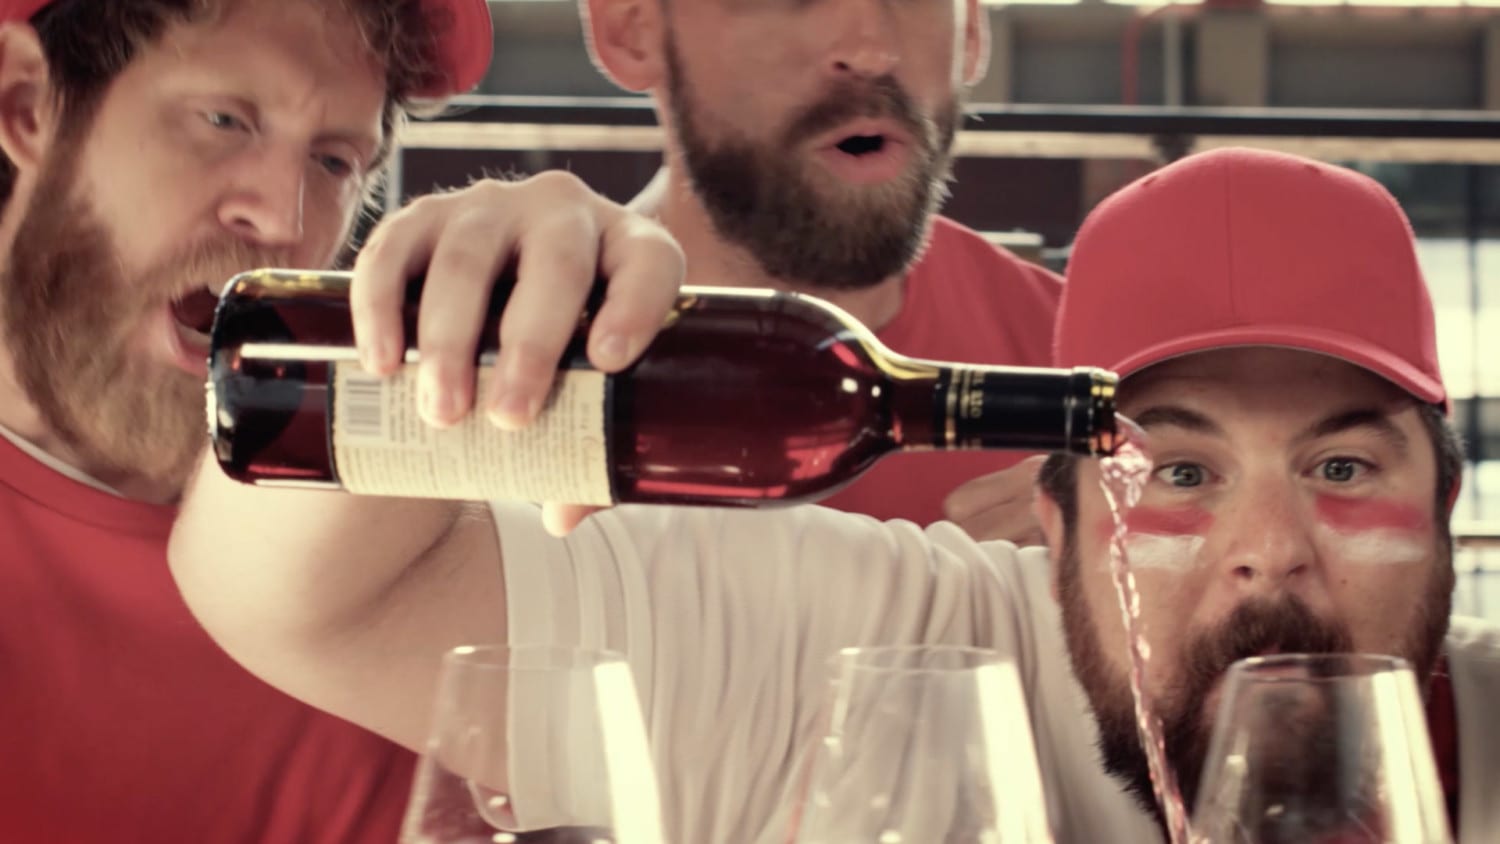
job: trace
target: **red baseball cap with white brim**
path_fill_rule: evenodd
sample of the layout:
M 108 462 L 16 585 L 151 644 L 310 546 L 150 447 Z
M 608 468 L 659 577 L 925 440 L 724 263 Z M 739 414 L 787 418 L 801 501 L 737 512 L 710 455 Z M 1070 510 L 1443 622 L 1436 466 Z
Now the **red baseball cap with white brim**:
M 434 74 L 412 94 L 420 98 L 439 98 L 465 93 L 474 89 L 484 77 L 492 58 L 493 46 L 492 22 L 486 0 L 422 0 L 421 4 L 429 19 L 429 23 L 435 34 L 431 59 Z M 0 22 L 22 20 L 28 20 L 53 0 L 0 0 Z
M 1433 307 L 1417 260 L 1412 226 L 1392 196 L 1374 180 L 1350 170 L 1280 153 L 1236 148 L 1191 155 L 1135 182 L 1105 200 L 1087 218 L 1074 244 L 1057 323 L 1053 359 L 1057 366 L 1093 365 L 1112 369 L 1125 377 L 1162 361 L 1205 350 L 1244 346 L 1277 346 L 1331 355 L 1380 375 L 1426 403 L 1443 404 L 1448 400 L 1438 365 Z

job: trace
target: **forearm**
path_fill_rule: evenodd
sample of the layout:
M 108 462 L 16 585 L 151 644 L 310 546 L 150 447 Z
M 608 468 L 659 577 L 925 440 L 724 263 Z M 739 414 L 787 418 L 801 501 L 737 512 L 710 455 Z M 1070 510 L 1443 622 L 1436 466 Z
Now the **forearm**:
M 503 641 L 505 631 L 504 588 L 497 537 L 487 509 L 443 501 L 379 498 L 328 492 L 255 488 L 231 480 L 207 461 L 190 484 L 172 537 L 170 556 L 173 573 L 187 603 L 208 631 L 237 661 L 286 692 L 409 744 L 420 741 L 439 657 L 457 644 Z
M 256 674 L 296 696 L 416 747 L 420 743 L 442 653 L 454 645 L 503 641 L 507 628 L 504 577 L 495 520 L 487 507 L 239 486 L 209 462 L 190 485 L 170 549 L 174 574 L 190 608 L 225 649 Z M 599 275 L 608 277 L 608 295 L 592 318 L 588 352 L 591 365 L 605 372 L 619 372 L 647 345 L 674 306 L 685 267 L 681 251 L 664 229 L 596 195 L 571 175 L 551 172 L 515 184 L 484 180 L 464 190 L 424 197 L 383 218 L 356 258 L 348 308 L 363 363 L 371 373 L 390 374 L 402 363 L 409 341 L 416 342 L 423 396 L 417 407 L 428 424 L 444 426 L 477 409 L 509 428 L 528 424 L 543 405 Z M 517 269 L 498 328 L 500 344 L 491 404 L 475 409 L 475 350 L 482 335 L 496 330 L 487 307 L 499 268 L 514 262 Z M 412 278 L 418 273 L 424 277 L 416 331 L 408 337 L 405 311 Z M 537 518 L 529 509 L 516 512 L 516 519 Z M 509 529 L 539 528 L 511 521 Z

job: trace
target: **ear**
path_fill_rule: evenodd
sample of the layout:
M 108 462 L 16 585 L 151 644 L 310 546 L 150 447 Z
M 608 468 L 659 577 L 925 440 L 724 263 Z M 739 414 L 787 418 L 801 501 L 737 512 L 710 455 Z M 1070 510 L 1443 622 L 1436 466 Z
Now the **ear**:
M 972 86 L 981 81 L 987 72 L 990 56 L 990 27 L 987 7 L 978 0 L 962 0 L 965 8 L 963 81 L 966 86 Z
M 631 92 L 646 92 L 658 86 L 664 77 L 662 50 L 662 0 L 579 0 L 586 42 L 592 59 L 599 70 L 620 87 Z
M 1051 563 L 1051 589 L 1054 600 L 1058 600 L 1059 590 L 1060 557 L 1066 539 L 1061 507 L 1046 491 L 1038 487 L 1033 499 L 1032 510 L 1046 540 L 1046 545 Z
M 49 68 L 36 32 L 31 26 L 23 23 L 0 24 L 0 149 L 20 173 L 35 171 L 40 165 L 50 144 L 54 127 L 54 112 L 51 94 Z

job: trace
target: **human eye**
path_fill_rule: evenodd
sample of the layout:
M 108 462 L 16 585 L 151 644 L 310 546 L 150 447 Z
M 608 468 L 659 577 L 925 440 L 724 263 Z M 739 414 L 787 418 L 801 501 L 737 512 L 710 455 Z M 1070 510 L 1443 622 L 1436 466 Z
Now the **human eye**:
M 1190 489 L 1200 487 L 1209 480 L 1209 470 L 1201 464 L 1185 461 L 1181 461 L 1158 466 L 1154 473 L 1154 477 L 1174 488 L 1183 489 Z
M 236 115 L 226 111 L 210 109 L 203 112 L 202 117 L 208 125 L 215 129 L 228 132 L 249 131 L 250 127 L 248 123 Z
M 1339 456 L 1325 459 L 1317 463 L 1316 472 L 1319 479 L 1338 484 L 1346 484 L 1351 483 L 1362 478 L 1374 468 L 1368 462 L 1356 458 Z
M 343 156 L 330 154 L 316 154 L 313 159 L 330 175 L 340 179 L 352 176 L 356 171 L 356 166 L 353 161 Z

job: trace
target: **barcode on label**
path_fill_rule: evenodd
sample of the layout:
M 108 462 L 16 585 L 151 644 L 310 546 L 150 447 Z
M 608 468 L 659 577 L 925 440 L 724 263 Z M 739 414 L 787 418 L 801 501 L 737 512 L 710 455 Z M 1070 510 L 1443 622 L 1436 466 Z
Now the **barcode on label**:
M 384 383 L 379 377 L 350 374 L 342 385 L 341 396 L 344 413 L 340 424 L 347 435 L 355 437 L 381 439 L 385 438 Z

